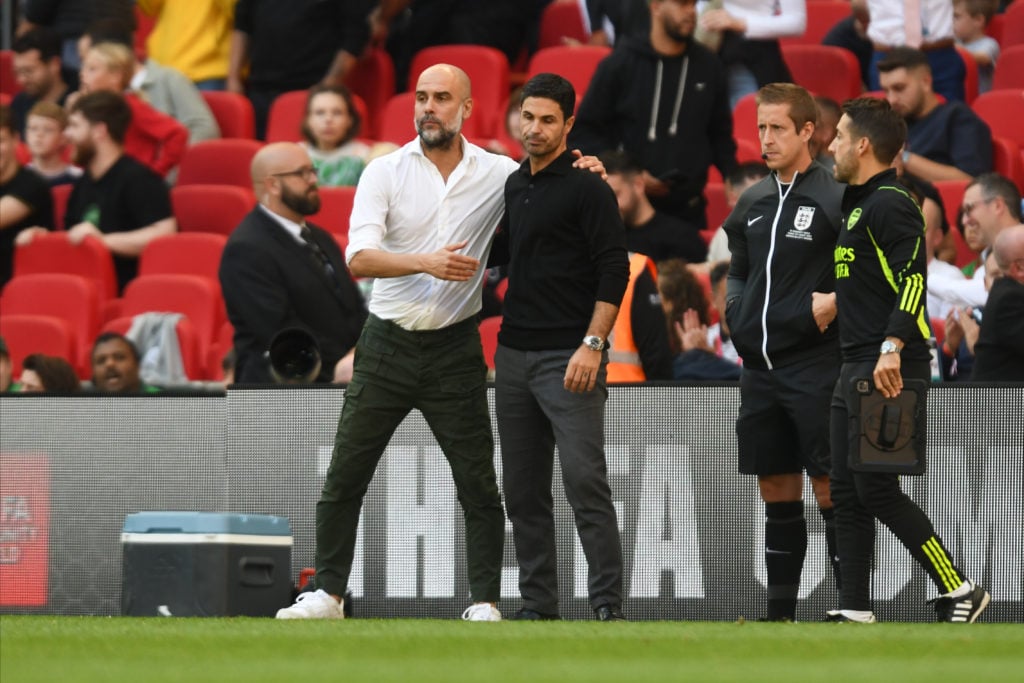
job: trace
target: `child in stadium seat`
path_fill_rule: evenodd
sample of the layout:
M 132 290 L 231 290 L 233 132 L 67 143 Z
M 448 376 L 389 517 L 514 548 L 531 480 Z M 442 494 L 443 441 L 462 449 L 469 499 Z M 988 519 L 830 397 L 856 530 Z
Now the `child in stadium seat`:
M 996 3 L 991 0 L 953 0 L 953 30 L 957 45 L 962 47 L 970 53 L 978 67 L 978 94 L 991 90 L 995 63 L 999 56 L 1000 44 L 984 32 L 996 9 Z
M 42 101 L 35 104 L 28 113 L 26 125 L 26 143 L 33 159 L 27 166 L 45 178 L 51 187 L 64 184 L 73 184 L 82 174 L 82 170 L 68 162 L 70 147 L 64 134 L 64 130 L 67 125 L 67 115 L 64 109 L 56 103 Z

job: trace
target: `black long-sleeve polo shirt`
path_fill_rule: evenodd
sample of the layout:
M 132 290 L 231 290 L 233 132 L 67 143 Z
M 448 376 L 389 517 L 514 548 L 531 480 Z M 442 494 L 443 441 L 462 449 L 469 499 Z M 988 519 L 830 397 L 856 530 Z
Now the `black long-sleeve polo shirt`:
M 620 306 L 628 281 L 629 272 L 624 230 L 613 191 L 600 176 L 587 170 L 572 168 L 573 154 L 567 151 L 535 175 L 531 173 L 529 159 L 507 180 L 505 190 L 506 212 L 503 237 L 507 244 L 509 286 L 504 301 L 504 317 L 499 339 L 500 344 L 519 350 L 551 350 L 577 348 L 585 335 L 598 300 Z M 503 246 L 499 241 L 497 255 Z

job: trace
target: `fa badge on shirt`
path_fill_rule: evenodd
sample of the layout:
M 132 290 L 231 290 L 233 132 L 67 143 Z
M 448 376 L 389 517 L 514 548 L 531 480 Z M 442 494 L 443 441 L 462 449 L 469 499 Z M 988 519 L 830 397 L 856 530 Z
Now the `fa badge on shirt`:
M 803 231 L 809 229 L 812 223 L 815 211 L 815 207 L 811 206 L 799 206 L 794 221 L 794 227 L 798 230 Z

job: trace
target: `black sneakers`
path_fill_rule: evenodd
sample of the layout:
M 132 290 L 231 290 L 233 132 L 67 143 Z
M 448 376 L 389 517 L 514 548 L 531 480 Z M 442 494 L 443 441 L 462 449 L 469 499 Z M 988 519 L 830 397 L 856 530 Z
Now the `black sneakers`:
M 527 608 L 521 608 L 513 615 L 508 619 L 515 621 L 539 621 L 560 620 L 560 616 L 556 614 L 543 613 Z
M 603 605 L 594 609 L 595 616 L 598 621 L 627 621 L 619 608 L 607 605 Z
M 958 623 L 973 623 L 988 606 L 991 599 L 990 594 L 982 587 L 972 583 L 970 592 L 966 595 L 958 597 L 940 596 L 929 601 L 933 603 L 939 621 Z

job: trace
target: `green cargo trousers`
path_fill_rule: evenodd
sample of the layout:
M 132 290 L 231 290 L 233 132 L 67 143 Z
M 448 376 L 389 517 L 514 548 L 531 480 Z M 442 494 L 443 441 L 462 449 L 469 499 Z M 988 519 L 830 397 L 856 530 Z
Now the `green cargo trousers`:
M 357 342 L 353 378 L 347 389 L 336 436 L 333 454 L 316 512 L 316 586 L 336 596 L 345 593 L 353 559 L 358 522 L 363 499 L 381 457 L 396 428 L 413 408 L 420 410 L 449 463 L 465 521 L 468 576 L 473 602 L 495 602 L 499 599 L 504 537 L 504 515 L 494 467 L 494 444 L 486 394 L 486 369 L 475 316 L 443 329 L 426 331 L 408 331 L 393 323 L 370 315 Z

